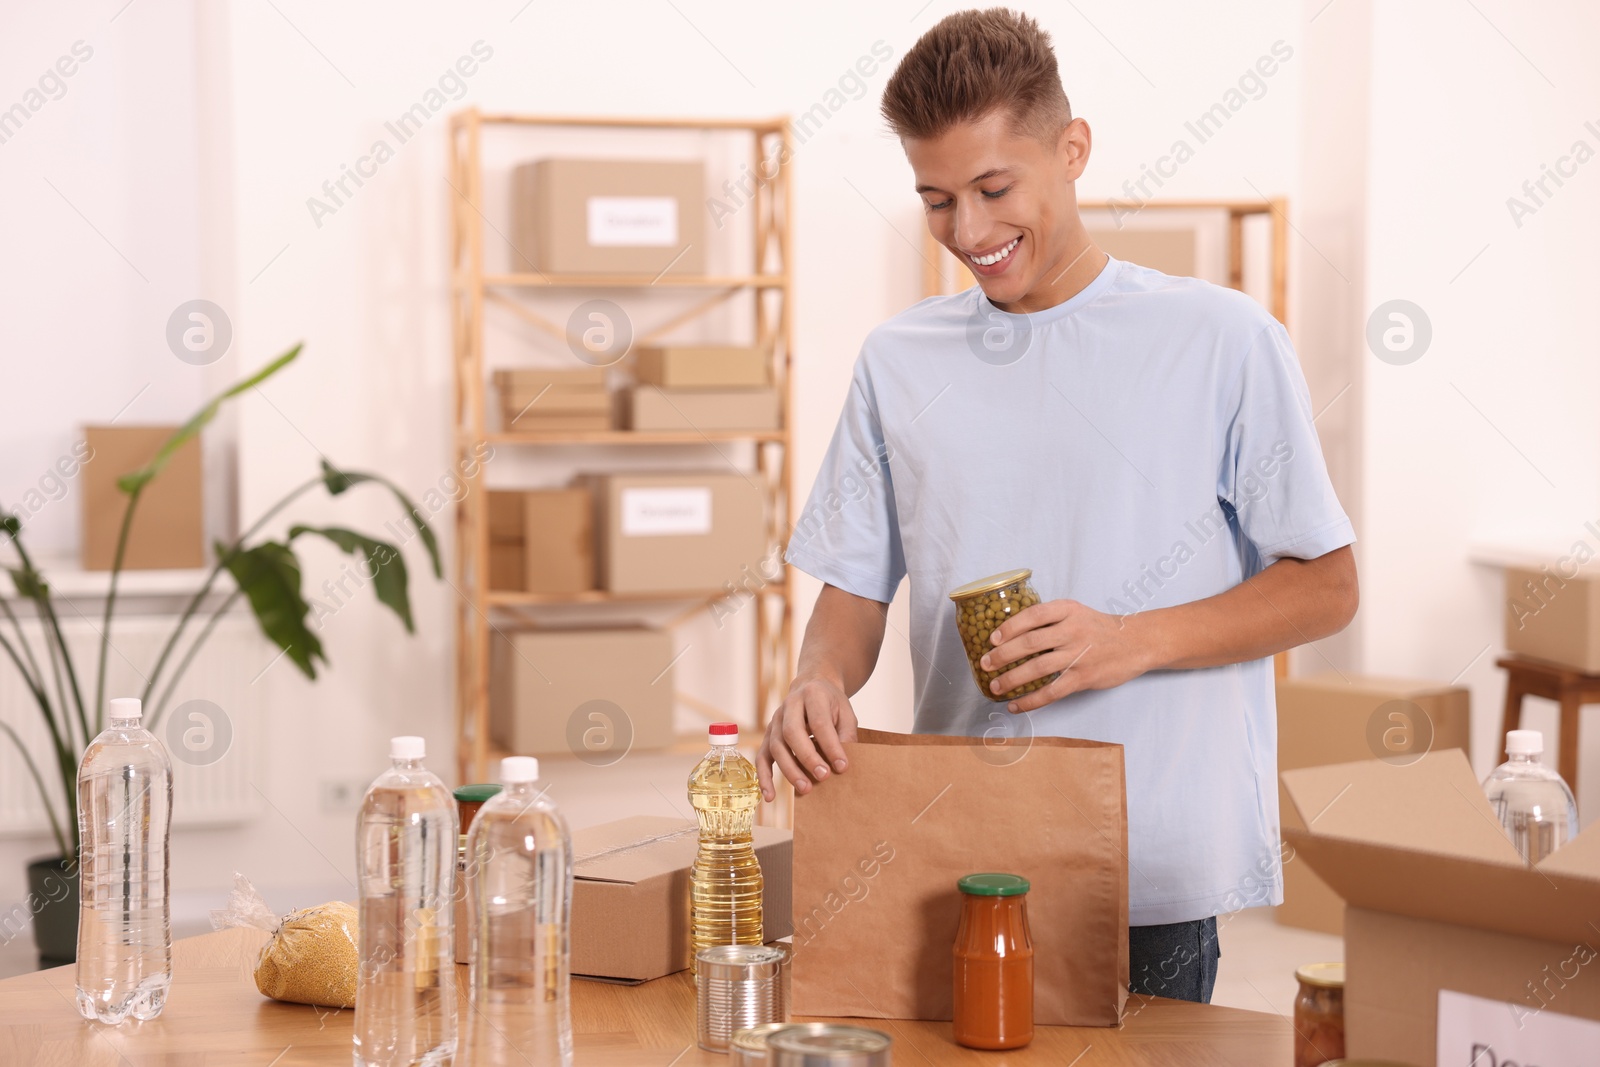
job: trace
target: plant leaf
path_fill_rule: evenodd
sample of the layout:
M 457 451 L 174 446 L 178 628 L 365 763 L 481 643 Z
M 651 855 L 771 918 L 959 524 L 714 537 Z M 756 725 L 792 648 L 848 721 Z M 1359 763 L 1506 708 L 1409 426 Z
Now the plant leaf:
M 240 549 L 229 554 L 225 545 L 216 544 L 216 552 L 245 596 L 264 634 L 286 653 L 308 678 L 316 679 L 315 659 L 328 663 L 319 640 L 305 624 L 310 607 L 300 594 L 301 574 L 298 559 L 288 545 L 270 540 L 247 549 Z
M 408 577 L 405 561 L 398 548 L 393 545 L 345 528 L 296 525 L 288 532 L 290 541 L 306 533 L 322 536 L 347 553 L 360 555 L 364 564 L 362 575 L 371 578 L 377 599 L 396 613 L 409 633 L 415 632 L 408 594 Z
M 142 467 L 118 478 L 117 485 L 123 493 L 131 495 L 160 473 L 175 452 L 215 418 L 223 402 L 261 383 L 297 357 L 304 345 L 296 344 L 251 376 L 235 384 L 208 402 L 162 444 L 152 459 Z
M 14 539 L 21 530 L 21 519 L 17 514 L 9 512 L 0 512 L 0 531 L 8 534 Z
M 409 497 L 395 484 L 383 477 L 356 471 L 342 471 L 332 466 L 327 460 L 322 459 L 322 470 L 324 483 L 330 495 L 338 496 L 353 486 L 367 482 L 381 484 L 390 490 L 400 504 L 405 513 L 416 525 L 431 562 L 435 578 L 442 578 L 442 566 L 440 552 L 435 534 L 424 518 L 421 511 Z
M 37 602 L 48 596 L 49 589 L 47 584 L 37 571 L 31 568 L 7 568 L 19 596 Z

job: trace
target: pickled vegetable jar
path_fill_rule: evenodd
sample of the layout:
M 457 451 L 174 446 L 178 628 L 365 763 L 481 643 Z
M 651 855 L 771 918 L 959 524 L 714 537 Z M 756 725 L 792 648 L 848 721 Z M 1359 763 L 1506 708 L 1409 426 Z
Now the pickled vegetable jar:
M 1036 653 L 994 670 L 984 670 L 980 664 L 982 657 L 993 648 L 990 634 L 1010 617 L 1028 607 L 1040 603 L 1040 597 L 1029 582 L 1031 569 L 1021 569 L 994 575 L 962 586 L 948 594 L 955 603 L 957 624 L 973 676 L 980 691 L 990 700 L 999 702 L 1008 701 L 1043 688 L 1056 678 L 1059 672 L 1045 676 L 998 695 L 991 692 L 990 684 L 996 677 L 1043 653 Z
M 958 881 L 962 907 L 953 953 L 953 1040 L 966 1047 L 990 1050 L 1019 1048 L 1031 1043 L 1033 1033 L 1034 960 L 1025 902 L 1030 882 L 1021 876 L 1002 873 L 969 874 Z
M 1296 972 L 1299 988 L 1294 1010 L 1295 1042 L 1295 1067 L 1315 1067 L 1344 1057 L 1345 1039 L 1343 1004 L 1344 965 L 1340 963 L 1319 963 L 1302 966 Z

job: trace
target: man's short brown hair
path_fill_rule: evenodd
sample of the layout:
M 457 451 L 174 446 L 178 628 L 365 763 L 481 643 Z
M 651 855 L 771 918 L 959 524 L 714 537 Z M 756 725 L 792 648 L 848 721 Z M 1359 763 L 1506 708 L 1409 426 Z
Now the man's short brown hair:
M 1049 36 L 1032 17 L 1004 8 L 960 11 L 944 18 L 921 37 L 903 58 L 886 86 L 881 105 L 882 115 L 900 140 L 935 138 L 959 123 L 980 120 L 999 110 L 1009 114 L 1012 133 L 1034 136 L 1051 145 L 1072 117 Z

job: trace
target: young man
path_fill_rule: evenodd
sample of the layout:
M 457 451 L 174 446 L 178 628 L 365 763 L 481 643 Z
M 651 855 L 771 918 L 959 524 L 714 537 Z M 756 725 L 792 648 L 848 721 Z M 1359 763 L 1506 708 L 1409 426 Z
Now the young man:
M 854 739 L 857 720 L 848 700 L 867 680 L 884 639 L 886 607 L 908 575 L 917 733 L 982 734 L 997 707 L 1031 717 L 1023 733 L 1095 739 L 1124 745 L 1129 823 L 1130 971 L 1134 992 L 1209 1001 L 1218 957 L 1216 914 L 1281 901 L 1272 654 L 1340 631 L 1357 610 L 1352 528 L 1328 481 L 1303 377 L 1283 327 L 1244 294 L 1113 260 L 1093 245 L 1078 215 L 1074 183 L 1089 163 L 1091 130 L 1070 112 L 1048 37 L 1032 19 L 998 8 L 944 18 L 908 52 L 886 87 L 881 110 L 905 149 L 932 234 L 976 273 L 976 288 L 923 301 L 878 327 L 865 340 L 836 431 L 786 558 L 825 583 L 808 626 L 790 694 L 769 725 L 758 761 L 764 796 L 772 799 L 772 764 L 803 794 L 849 768 L 841 742 Z M 987 667 L 1042 653 L 997 678 L 995 693 L 1059 671 L 1056 682 L 1003 706 L 975 693 L 947 591 L 979 577 L 1026 565 L 1043 600 L 1000 628 Z

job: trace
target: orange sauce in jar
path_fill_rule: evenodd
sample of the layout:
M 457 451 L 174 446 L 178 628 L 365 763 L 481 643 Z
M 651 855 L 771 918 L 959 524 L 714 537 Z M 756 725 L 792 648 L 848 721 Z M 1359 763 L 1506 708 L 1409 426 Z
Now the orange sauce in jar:
M 1033 948 L 1028 927 L 1025 901 L 1030 882 L 1017 875 L 994 873 L 969 874 L 958 881 L 963 908 L 953 949 L 954 1041 L 966 1047 L 989 1050 L 1011 1049 L 1026 1046 L 1033 1039 Z

